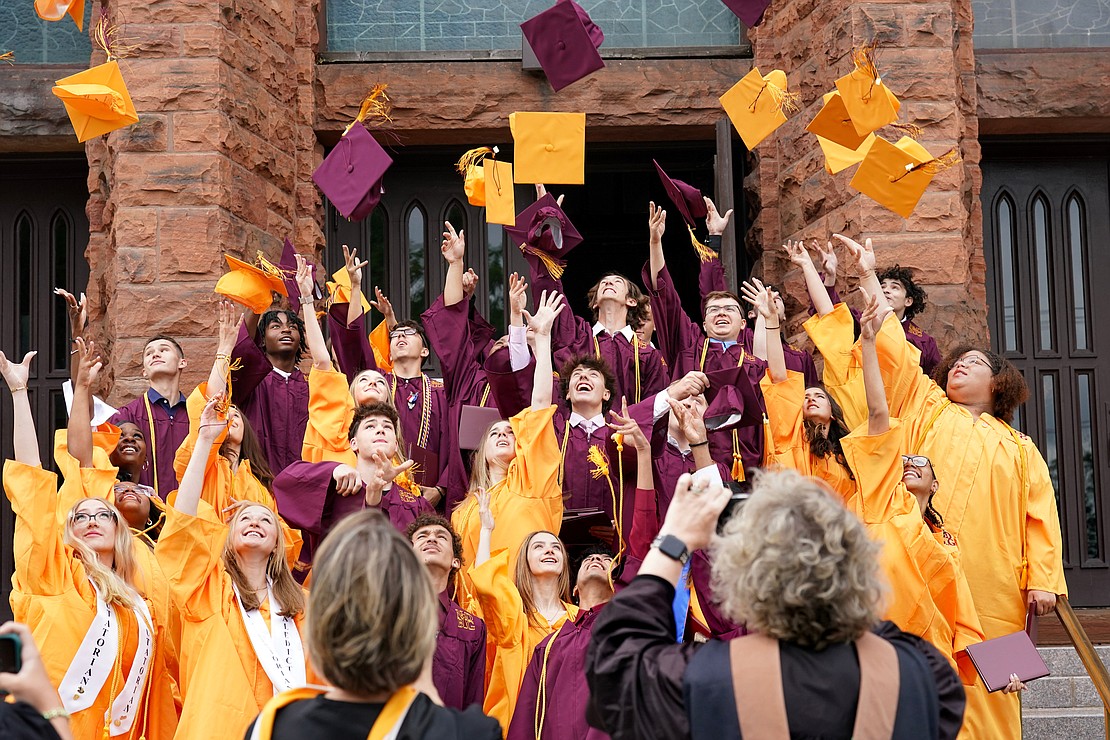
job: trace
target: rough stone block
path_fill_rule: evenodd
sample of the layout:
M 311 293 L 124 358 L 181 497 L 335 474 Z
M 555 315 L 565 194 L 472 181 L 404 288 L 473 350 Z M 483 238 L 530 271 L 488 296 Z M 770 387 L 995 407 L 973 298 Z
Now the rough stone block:
M 202 208 L 164 208 L 159 210 L 159 232 L 160 279 L 168 281 L 179 280 L 210 280 L 213 284 L 226 269 L 222 254 L 225 246 L 224 235 L 228 233 L 229 214 L 216 207 Z
M 172 115 L 173 131 L 173 150 L 182 152 L 223 151 L 230 127 L 227 117 L 218 111 L 204 111 L 200 112 L 177 112 Z
M 115 139 L 112 143 L 124 150 L 134 152 L 154 152 L 165 151 L 168 147 L 167 117 L 164 115 L 143 113 L 136 124 L 117 130 L 114 134 Z
M 121 204 L 137 206 L 161 205 L 172 206 L 209 205 L 221 203 L 229 197 L 227 171 L 229 164 L 225 158 L 214 154 L 157 153 L 141 154 L 123 152 L 118 156 L 115 168 L 115 197 Z

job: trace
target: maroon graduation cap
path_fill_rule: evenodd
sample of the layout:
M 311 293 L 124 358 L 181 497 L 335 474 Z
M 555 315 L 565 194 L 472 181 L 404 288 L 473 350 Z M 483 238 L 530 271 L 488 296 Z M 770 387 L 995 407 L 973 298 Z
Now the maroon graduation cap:
M 548 193 L 518 214 L 514 227 L 505 226 L 505 230 L 514 244 L 521 248 L 528 259 L 538 259 L 552 276 L 558 278 L 561 274 L 565 256 L 582 242 L 583 238 L 551 194 Z
M 558 91 L 600 69 L 604 68 L 605 64 L 597 50 L 604 40 L 604 33 L 592 20 L 586 11 L 573 0 L 558 0 L 554 6 L 521 24 L 522 32 L 537 58 L 554 90 Z
M 765 12 L 771 3 L 771 0 L 722 0 L 725 5 L 749 28 L 757 26 L 762 22 Z
M 356 121 L 315 171 L 312 176 L 318 187 L 344 217 L 357 221 L 369 215 L 380 200 L 383 192 L 382 178 L 393 161 L 360 121 Z
M 296 282 L 297 263 L 296 259 L 297 253 L 292 242 L 285 237 L 282 255 L 278 266 L 282 273 L 282 281 L 285 286 L 290 304 L 294 309 L 299 311 L 301 294 Z M 316 262 L 309 261 L 309 266 L 314 281 L 313 297 L 319 299 L 323 297 L 319 287 L 316 283 Z
M 693 229 L 697 226 L 696 219 L 705 218 L 707 214 L 707 209 L 700 190 L 682 181 L 673 179 L 666 174 L 657 161 L 652 160 L 669 199 L 673 202 L 688 225 Z
M 707 405 L 703 418 L 708 431 L 721 431 L 737 427 L 752 426 L 762 422 L 763 410 L 757 391 L 746 372 L 740 366 L 713 371 L 706 374 L 710 384 L 705 393 Z
M 503 420 L 501 413 L 497 408 L 464 405 L 461 410 L 459 420 L 458 440 L 460 449 L 467 450 L 476 450 L 480 446 L 482 438 L 491 426 Z

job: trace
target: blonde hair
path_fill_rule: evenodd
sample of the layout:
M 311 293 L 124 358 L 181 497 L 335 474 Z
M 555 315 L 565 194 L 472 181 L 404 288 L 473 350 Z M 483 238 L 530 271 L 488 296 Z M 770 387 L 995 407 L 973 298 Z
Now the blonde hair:
M 469 491 L 488 490 L 495 484 L 491 471 L 491 467 L 485 453 L 486 445 L 496 426 L 507 421 L 498 421 L 491 423 L 480 439 L 478 448 L 473 451 L 470 479 Z M 514 441 L 514 454 L 518 451 Z
M 105 602 L 130 609 L 134 608 L 137 599 L 141 598 L 136 582 L 137 568 L 133 548 L 135 544 L 134 538 L 121 512 L 109 501 L 100 497 L 86 497 L 74 504 L 67 514 L 63 537 L 64 543 L 72 549 L 76 558 L 80 560 L 88 576 L 96 586 Z M 113 545 L 113 564 L 111 568 L 104 566 L 94 551 L 73 533 L 74 517 L 78 512 L 78 507 L 91 500 L 102 503 L 115 517 L 115 535 Z
M 272 592 L 282 607 L 278 614 L 288 617 L 293 617 L 303 612 L 305 607 L 304 593 L 301 587 L 294 579 L 285 558 L 286 543 L 280 519 L 275 511 L 266 505 L 251 501 L 239 502 L 228 518 L 228 531 L 222 554 L 222 560 L 226 571 L 239 592 L 239 597 L 244 610 L 251 611 L 260 608 L 261 601 L 243 571 L 240 559 L 234 548 L 233 537 L 233 525 L 248 508 L 258 507 L 267 510 L 273 516 L 277 534 L 275 548 L 267 555 L 266 576 L 272 584 Z
M 431 581 L 412 546 L 379 510 L 369 509 L 346 517 L 331 531 L 315 555 L 307 621 L 307 643 L 312 663 L 331 684 L 361 696 L 386 694 L 415 681 L 434 650 L 439 606 Z
M 519 547 L 514 576 L 514 582 L 523 603 L 524 611 L 530 623 L 536 622 L 535 616 L 538 612 L 535 597 L 535 578 L 529 566 L 527 552 L 532 541 L 537 535 L 548 534 L 556 538 L 563 553 L 563 564 L 558 579 L 557 586 L 559 597 L 563 602 L 569 602 L 571 597 L 570 590 L 569 564 L 566 549 L 561 540 L 554 533 L 543 530 L 531 532 Z
M 862 522 L 835 499 L 830 489 L 820 481 L 786 469 L 757 474 L 750 498 L 738 514 L 730 520 L 712 552 L 712 586 L 726 616 L 770 637 L 818 650 L 835 643 L 846 643 L 858 638 L 878 621 L 885 592 L 878 565 L 879 544 L 871 540 Z

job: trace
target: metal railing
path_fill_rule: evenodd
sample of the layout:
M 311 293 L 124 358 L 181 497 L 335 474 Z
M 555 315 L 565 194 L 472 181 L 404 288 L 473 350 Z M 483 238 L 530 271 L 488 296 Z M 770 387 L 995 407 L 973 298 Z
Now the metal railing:
M 1066 634 L 1071 642 L 1091 679 L 1103 705 L 1106 737 L 1110 740 L 1110 673 L 1102 662 L 1095 648 L 1065 595 L 1057 596 L 1056 613 Z

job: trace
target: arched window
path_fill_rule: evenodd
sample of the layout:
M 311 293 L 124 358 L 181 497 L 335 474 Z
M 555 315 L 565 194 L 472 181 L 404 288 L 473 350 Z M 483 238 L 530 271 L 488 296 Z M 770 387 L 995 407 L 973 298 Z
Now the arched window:
M 67 213 L 59 209 L 53 216 L 50 228 L 51 260 L 51 286 L 59 286 L 71 291 L 72 281 L 70 258 L 73 248 L 74 235 L 71 221 Z M 53 348 L 51 359 L 52 368 L 56 370 L 66 370 L 69 365 L 69 344 L 68 311 L 59 299 L 51 302 L 51 337 Z
M 1088 313 L 1088 281 L 1087 277 L 1086 212 L 1083 202 L 1078 193 L 1072 193 L 1066 200 L 1065 214 L 1067 223 L 1066 234 L 1071 275 L 1072 309 L 1074 317 L 1075 350 L 1092 350 Z
M 24 354 L 32 349 L 32 288 L 36 285 L 33 254 L 34 234 L 34 225 L 30 214 L 24 211 L 17 216 L 14 222 L 14 241 L 16 252 L 18 339 L 19 350 L 15 356 L 21 359 Z
M 1050 227 L 1048 202 L 1041 193 L 1034 197 L 1031 212 L 1031 241 L 1033 249 L 1033 269 L 1036 292 L 1038 350 L 1051 351 L 1056 349 L 1053 328 L 1053 292 L 1052 265 L 1050 257 Z
M 406 234 L 409 294 L 407 318 L 417 318 L 427 307 L 427 219 L 422 206 L 414 203 L 410 208 L 406 221 Z
M 1014 225 L 1014 208 L 1009 196 L 1004 194 L 997 200 L 995 209 L 997 226 L 996 233 L 998 235 L 999 277 L 1002 323 L 1002 347 L 1005 352 L 1015 352 L 1020 350 L 1018 325 L 1017 274 L 1017 260 L 1015 254 Z

